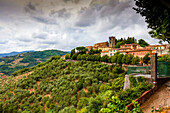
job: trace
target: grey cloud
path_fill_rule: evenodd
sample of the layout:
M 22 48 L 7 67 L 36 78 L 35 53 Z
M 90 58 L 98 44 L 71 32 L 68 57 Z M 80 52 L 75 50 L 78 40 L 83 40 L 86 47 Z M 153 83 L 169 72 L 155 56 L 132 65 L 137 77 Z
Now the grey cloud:
M 19 41 L 24 42 L 32 42 L 34 40 L 24 37 L 22 37 L 18 39 Z
M 79 27 L 86 27 L 91 25 L 95 23 L 97 17 L 95 16 L 97 16 L 96 13 L 96 9 L 95 8 L 92 8 L 88 9 L 84 9 L 86 10 L 82 9 L 79 13 L 79 17 L 78 15 L 79 19 L 76 23 L 75 25 Z
M 43 33 L 39 34 L 33 34 L 32 37 L 38 39 L 45 39 L 49 36 L 47 34 Z
M 66 9 L 64 8 L 58 11 L 58 16 L 61 17 L 69 17 L 71 15 L 68 13 L 66 13 Z
M 36 8 L 30 1 L 28 5 L 27 6 L 27 7 L 32 10 L 36 10 Z
M 64 0 L 65 3 L 66 1 L 66 3 L 70 1 L 70 2 L 77 3 L 75 4 L 79 3 L 80 0 Z
M 119 0 L 109 0 L 111 1 L 105 4 L 96 4 L 93 0 L 92 2 L 94 3 L 90 4 L 90 7 L 86 9 L 81 9 L 79 12 L 79 16 L 78 16 L 79 18 L 75 25 L 79 27 L 85 27 L 90 26 L 98 22 L 98 20 L 109 17 L 115 16 L 115 18 L 119 17 L 121 13 L 127 9 L 128 8 L 132 6 L 132 1 L 128 0 L 125 2 L 119 2 Z M 115 20 L 114 23 L 116 23 Z
M 113 15 L 118 16 L 124 11 L 128 8 L 131 8 L 132 6 L 132 0 L 126 0 L 126 2 L 119 2 L 119 0 L 112 0 L 107 4 L 105 4 L 101 10 L 99 12 L 100 17 L 110 16 Z
M 33 19 L 38 22 L 46 24 L 58 24 L 55 19 L 51 18 L 40 17 L 36 16 L 32 16 Z
M 56 41 L 44 41 L 41 43 L 51 45 L 58 44 Z
M 36 11 L 36 6 L 34 5 L 30 2 L 25 6 L 25 11 L 27 12 Z
M 70 18 L 71 14 L 68 12 L 67 11 L 65 8 L 63 8 L 57 11 L 52 10 L 50 14 L 49 15 L 49 16 L 54 17 L 56 16 L 62 18 L 66 18 L 64 19 L 69 18 Z
M 109 35 L 113 35 L 117 38 L 123 37 L 134 36 L 139 39 L 140 38 L 146 39 L 146 41 L 157 43 L 152 41 L 152 38 L 149 37 L 146 25 L 143 18 L 132 9 L 134 0 L 92 0 L 91 5 L 89 0 L 34 0 L 0 0 L 0 26 L 3 31 L 0 31 L 0 36 L 4 36 L 0 38 L 1 39 L 6 39 L 8 41 L 0 40 L 1 47 L 2 47 L 0 52 L 5 51 L 11 51 L 15 48 L 17 50 L 26 50 L 30 49 L 35 50 L 51 48 L 57 49 L 69 50 L 78 46 L 83 46 L 92 45 L 95 43 L 100 42 L 107 41 Z M 27 13 L 23 12 L 23 8 L 27 9 Z M 35 35 L 33 33 L 36 31 Z M 20 36 L 18 38 L 15 36 Z

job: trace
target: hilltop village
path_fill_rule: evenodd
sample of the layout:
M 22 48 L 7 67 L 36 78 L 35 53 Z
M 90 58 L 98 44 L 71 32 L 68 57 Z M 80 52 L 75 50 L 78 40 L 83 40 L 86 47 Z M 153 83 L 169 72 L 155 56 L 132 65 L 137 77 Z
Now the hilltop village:
M 115 56 L 113 55 L 117 52 L 121 52 L 120 53 L 125 55 L 126 54 L 131 54 L 135 56 L 135 57 L 138 56 L 142 61 L 142 59 L 146 54 L 157 53 L 157 55 L 161 57 L 162 56 L 169 54 L 169 52 L 170 44 L 158 45 L 151 45 L 145 46 L 143 47 L 136 43 L 126 44 L 121 44 L 119 48 L 115 48 L 116 42 L 116 38 L 114 36 L 110 36 L 112 37 L 109 37 L 109 42 L 107 41 L 108 42 L 97 43 L 93 45 L 95 46 L 87 46 L 85 47 L 89 50 L 93 49 L 96 50 L 98 50 L 96 49 L 101 50 L 101 57 L 105 55 L 110 56 Z M 134 40 L 135 40 L 133 36 L 132 38 L 129 39 Z

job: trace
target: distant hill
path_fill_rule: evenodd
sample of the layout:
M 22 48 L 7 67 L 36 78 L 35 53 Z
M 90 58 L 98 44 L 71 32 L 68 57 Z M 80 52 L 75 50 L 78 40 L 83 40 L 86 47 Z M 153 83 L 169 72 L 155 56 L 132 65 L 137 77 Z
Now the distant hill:
M 48 60 L 51 56 L 56 56 L 60 55 L 61 56 L 66 54 L 69 52 L 66 52 L 58 50 L 46 50 L 44 51 L 39 51 L 25 52 L 19 53 L 21 54 L 17 54 L 16 53 L 18 52 L 15 52 L 7 54 L 5 55 L 10 55 L 14 54 L 17 55 L 2 57 L 0 59 L 0 75 L 4 74 L 5 75 L 10 75 L 14 72 L 20 69 L 31 67 L 36 65 L 42 62 L 44 62 Z
M 11 56 L 23 53 L 29 52 L 33 52 L 33 50 L 28 51 L 16 52 L 5 53 L 1 53 L 0 56 L 0 57 L 4 57 Z

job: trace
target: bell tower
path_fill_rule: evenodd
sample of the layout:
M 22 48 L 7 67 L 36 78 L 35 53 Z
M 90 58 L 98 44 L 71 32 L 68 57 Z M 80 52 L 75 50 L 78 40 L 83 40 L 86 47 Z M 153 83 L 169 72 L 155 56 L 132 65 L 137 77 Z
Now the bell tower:
M 114 36 L 110 36 L 109 39 L 109 47 L 110 47 L 114 48 L 115 46 L 115 37 Z

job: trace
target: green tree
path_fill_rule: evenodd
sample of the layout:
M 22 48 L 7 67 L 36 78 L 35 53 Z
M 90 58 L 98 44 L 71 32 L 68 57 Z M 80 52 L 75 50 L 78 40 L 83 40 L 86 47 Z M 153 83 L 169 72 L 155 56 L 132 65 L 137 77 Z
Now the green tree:
M 126 59 L 128 56 L 128 54 L 125 54 L 122 59 L 122 63 L 125 64 L 126 64 Z
M 148 24 L 148 28 L 150 28 L 153 30 L 148 33 L 151 35 L 151 37 L 159 39 L 162 41 L 168 41 L 166 42 L 170 43 L 170 8 L 166 5 L 170 3 L 169 2 L 168 0 L 157 0 L 153 2 L 153 0 L 133 0 L 136 2 L 136 6 L 138 6 L 132 9 L 136 10 L 136 12 L 141 14 L 141 16 L 145 17 L 145 20 Z
M 95 61 L 100 61 L 101 57 L 100 55 L 95 55 L 94 58 L 95 56 Z
M 117 52 L 114 54 L 115 55 L 111 57 L 111 62 L 113 63 L 117 63 L 118 55 L 121 53 Z
M 135 57 L 133 57 L 132 62 L 132 64 L 136 64 L 135 59 L 136 61 Z
M 134 57 L 133 56 L 132 63 L 133 64 L 139 64 L 140 60 L 138 56 Z
M 72 49 L 71 52 L 70 57 L 72 57 L 75 53 L 75 49 Z
M 80 109 L 84 107 L 88 104 L 88 98 L 87 97 L 84 97 L 80 98 L 80 99 L 77 105 L 77 108 Z
M 143 39 L 139 39 L 138 42 L 138 44 L 142 47 L 148 46 L 149 44 L 144 40 Z
M 122 58 L 125 56 L 123 54 L 119 54 L 117 59 L 117 63 L 120 64 L 122 64 Z
M 68 59 L 70 59 L 70 54 L 66 54 L 65 57 L 66 61 Z
M 148 63 L 150 60 L 149 53 L 147 54 L 143 57 L 143 63 L 148 64 Z
M 132 54 L 128 54 L 127 58 L 126 56 L 126 62 L 125 60 L 126 64 L 131 64 L 132 62 L 132 60 L 134 56 Z
M 88 51 L 88 49 L 82 46 L 80 47 L 76 47 L 76 50 L 81 54 L 86 54 L 86 51 Z
M 120 44 L 121 45 L 125 44 L 125 41 L 120 41 L 122 42 L 117 42 L 115 46 L 115 48 L 120 48 Z
M 159 58 L 158 57 L 158 61 L 170 62 L 170 55 L 165 55 Z
M 82 54 L 84 55 L 81 55 L 81 59 L 84 60 L 86 60 L 86 54 Z
M 141 59 L 137 56 L 136 55 L 135 62 L 137 64 L 139 64 L 140 60 Z
M 109 56 L 107 55 L 105 55 L 101 57 L 100 61 L 103 62 L 108 62 Z
M 82 55 L 80 53 L 77 57 L 77 60 L 81 60 Z
M 75 54 L 72 56 L 72 60 L 77 60 L 77 54 Z

